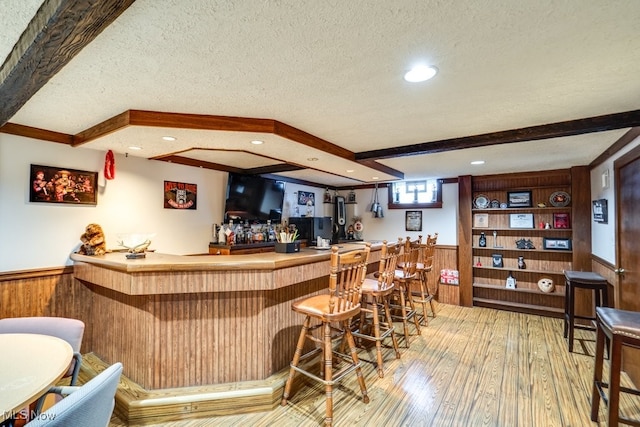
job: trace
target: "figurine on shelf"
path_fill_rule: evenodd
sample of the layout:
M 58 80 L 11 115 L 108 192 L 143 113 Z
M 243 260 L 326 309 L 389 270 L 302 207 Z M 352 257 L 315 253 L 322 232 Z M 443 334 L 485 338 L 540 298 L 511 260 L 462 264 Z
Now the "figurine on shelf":
M 506 288 L 509 289 L 516 289 L 516 280 L 514 276 L 513 277 L 512 272 L 509 272 L 506 281 Z
M 517 265 L 518 265 L 518 269 L 526 269 L 526 264 L 524 260 L 524 256 L 518 256 L 518 260 Z
M 328 188 L 327 187 L 324 193 L 323 200 L 324 203 L 332 203 L 332 197 L 330 193 Z
M 477 259 L 477 261 L 475 265 L 477 267 L 482 267 L 482 264 L 479 256 Z
M 347 240 L 354 240 L 355 238 L 354 236 L 355 232 L 354 227 L 353 225 L 349 225 L 346 232 L 347 236 Z

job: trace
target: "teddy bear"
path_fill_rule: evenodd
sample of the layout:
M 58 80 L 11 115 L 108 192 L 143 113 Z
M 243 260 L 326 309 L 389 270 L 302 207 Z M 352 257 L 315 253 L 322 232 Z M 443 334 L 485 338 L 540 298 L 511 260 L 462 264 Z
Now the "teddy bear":
M 86 226 L 85 232 L 80 237 L 82 244 L 78 251 L 79 254 L 90 255 L 101 255 L 107 252 L 104 233 L 100 225 L 92 223 Z

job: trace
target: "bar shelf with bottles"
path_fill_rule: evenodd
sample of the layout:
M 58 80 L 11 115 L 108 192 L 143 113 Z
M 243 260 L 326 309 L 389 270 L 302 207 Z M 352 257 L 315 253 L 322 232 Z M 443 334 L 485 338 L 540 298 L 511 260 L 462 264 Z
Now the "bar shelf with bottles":
M 212 228 L 212 240 L 209 246 L 209 254 L 216 255 L 247 254 L 266 252 L 271 252 L 275 250 L 276 236 L 281 226 L 272 224 L 270 220 L 265 223 L 242 221 L 235 223 L 231 221 L 227 224 L 214 225 Z

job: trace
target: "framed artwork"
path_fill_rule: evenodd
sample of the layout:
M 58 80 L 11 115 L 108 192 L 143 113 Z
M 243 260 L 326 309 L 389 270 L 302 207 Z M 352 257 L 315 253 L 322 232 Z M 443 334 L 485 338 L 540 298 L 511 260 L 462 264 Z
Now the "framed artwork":
M 507 192 L 507 200 L 508 200 L 507 204 L 509 208 L 532 207 L 532 193 L 531 190 Z
M 492 254 L 492 267 L 497 268 L 503 268 L 503 258 L 502 254 L 494 254 L 496 253 Z
M 530 229 L 534 228 L 534 221 L 532 213 L 520 213 L 518 214 L 510 214 L 509 219 L 510 220 L 509 224 L 510 228 L 523 229 Z
M 476 228 L 488 228 L 489 226 L 489 214 L 487 213 L 475 213 L 473 217 L 473 227 Z
M 164 209 L 197 210 L 197 184 L 193 184 L 170 181 L 164 181 Z
M 543 240 L 543 249 L 548 250 L 572 250 L 572 246 L 571 239 L 565 238 L 548 238 L 544 237 Z
M 607 199 L 600 199 L 592 201 L 593 207 L 593 219 L 596 223 L 607 224 L 608 222 L 608 204 Z
M 32 164 L 30 168 L 29 199 L 30 202 L 39 202 L 78 205 L 97 205 L 97 181 L 98 173 L 96 172 L 49 166 L 36 165 Z
M 406 211 L 405 220 L 405 227 L 406 231 L 422 231 L 422 211 Z
M 298 191 L 298 205 L 307 205 L 310 200 L 310 206 L 315 206 L 315 192 Z
M 554 213 L 553 216 L 553 228 L 558 229 L 567 229 L 571 228 L 570 221 L 570 217 L 569 213 Z

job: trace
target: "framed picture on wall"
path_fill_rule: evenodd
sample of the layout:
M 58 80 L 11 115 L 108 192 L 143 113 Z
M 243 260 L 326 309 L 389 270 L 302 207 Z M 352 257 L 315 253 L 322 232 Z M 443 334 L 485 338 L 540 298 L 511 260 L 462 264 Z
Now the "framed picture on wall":
M 298 205 L 306 205 L 315 206 L 315 193 L 313 192 L 302 191 L 298 191 Z
M 97 172 L 79 170 L 60 167 L 36 165 L 32 164 L 30 169 L 29 198 L 29 202 L 38 202 L 77 205 L 97 205 Z
M 193 210 L 197 209 L 197 184 L 193 184 L 170 181 L 164 181 L 164 208 L 169 209 L 174 209 Z
M 599 199 L 593 201 L 593 218 L 594 222 L 604 224 L 608 224 L 608 204 L 607 199 Z
M 422 231 L 422 211 L 406 211 L 405 218 L 405 227 L 406 231 Z

